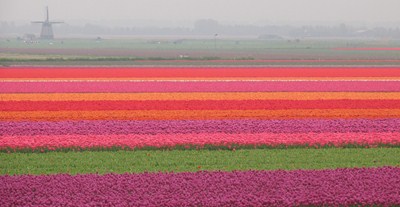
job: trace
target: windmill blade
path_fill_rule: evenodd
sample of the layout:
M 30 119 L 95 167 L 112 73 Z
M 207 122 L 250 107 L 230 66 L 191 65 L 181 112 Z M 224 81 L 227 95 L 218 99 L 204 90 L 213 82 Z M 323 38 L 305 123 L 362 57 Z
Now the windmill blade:
M 42 21 L 33 21 L 30 23 L 41 23 L 42 24 L 46 22 Z
M 48 6 L 46 6 L 46 22 L 49 22 L 49 15 Z
M 65 22 L 62 21 L 52 21 L 48 23 L 55 24 L 60 24 Z

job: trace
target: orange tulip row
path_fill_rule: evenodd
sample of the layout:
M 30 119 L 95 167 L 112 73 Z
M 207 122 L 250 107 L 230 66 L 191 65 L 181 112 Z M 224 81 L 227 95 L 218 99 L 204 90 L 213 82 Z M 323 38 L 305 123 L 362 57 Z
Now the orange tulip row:
M 366 118 L 400 118 L 400 109 L 332 109 L 328 110 L 320 109 L 307 109 L 305 110 L 292 109 L 288 110 L 139 110 L 95 111 L 0 111 L 0 120 L 7 121 L 19 121 L 23 120 L 36 121 L 48 121 L 77 120 L 227 120 L 250 119 L 259 119 L 263 120 L 274 119 L 304 119 L 308 118 L 317 119 L 343 119 Z

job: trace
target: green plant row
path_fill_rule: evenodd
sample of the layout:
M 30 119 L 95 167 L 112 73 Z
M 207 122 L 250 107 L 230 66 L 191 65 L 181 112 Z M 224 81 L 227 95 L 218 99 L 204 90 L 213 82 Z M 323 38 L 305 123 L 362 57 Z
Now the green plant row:
M 211 144 L 201 145 L 179 145 L 159 147 L 149 146 L 137 147 L 121 146 L 103 147 L 99 146 L 89 147 L 81 147 L 77 146 L 71 147 L 63 147 L 59 148 L 53 147 L 43 147 L 31 148 L 27 147 L 21 148 L 14 148 L 6 147 L 0 148 L 0 153 L 37 153 L 60 152 L 73 152 L 92 151 L 96 152 L 101 151 L 144 151 L 187 150 L 229 150 L 252 149 L 309 149 L 307 148 L 316 149 L 323 148 L 327 149 L 332 148 L 400 148 L 400 144 L 379 144 L 373 145 L 354 143 L 349 143 L 339 146 L 332 144 L 319 145 L 317 144 L 311 145 L 307 144 L 301 145 L 283 145 L 285 144 L 277 145 L 247 145 L 235 144 L 234 143 L 227 145 L 215 145 Z
M 16 58 L 0 58 L 0 62 L 39 62 L 66 61 L 66 62 L 73 61 L 145 61 L 147 60 L 152 61 L 152 60 L 156 61 L 161 61 L 166 60 L 164 61 L 173 60 L 197 60 L 201 61 L 212 60 L 218 60 L 221 58 L 217 57 L 201 57 L 197 58 L 193 57 L 173 58 L 153 57 L 146 58 L 136 57 L 75 57 L 71 58 L 57 57 L 49 57 L 47 58 L 28 58 L 24 59 Z M 242 58 L 239 60 L 252 60 L 255 58 Z
M 0 153 L 0 174 L 4 175 L 27 174 L 57 174 L 61 173 L 76 174 L 97 173 L 101 174 L 108 173 L 124 173 L 161 172 L 189 172 L 205 170 L 215 171 L 220 170 L 224 171 L 241 170 L 273 170 L 282 169 L 286 170 L 301 169 L 327 169 L 361 167 L 400 166 L 400 148 L 323 148 L 319 149 L 307 148 L 294 148 L 290 149 L 250 149 L 228 150 L 186 150 L 126 151 L 122 150 L 112 151 L 55 152 L 41 153 Z

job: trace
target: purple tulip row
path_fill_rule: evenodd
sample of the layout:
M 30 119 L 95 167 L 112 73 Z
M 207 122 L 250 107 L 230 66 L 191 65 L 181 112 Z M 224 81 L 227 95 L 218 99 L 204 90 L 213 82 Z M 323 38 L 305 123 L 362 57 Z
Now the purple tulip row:
M 381 168 L 342 169 L 330 170 L 258 171 L 175 173 L 114 174 L 100 175 L 94 174 L 73 176 L 64 174 L 45 176 L 34 176 L 30 175 L 16 176 L 0 176 L 0 206 L 26 206 L 30 205 L 39 206 L 291 206 L 324 205 L 335 206 L 364 205 L 391 206 L 400 205 L 400 168 L 388 167 Z
M 306 133 L 311 132 L 315 133 L 334 132 L 340 133 L 355 132 L 369 133 L 370 132 L 400 132 L 400 119 L 351 119 L 329 120 L 322 120 L 317 120 L 198 120 L 176 121 L 171 120 L 165 121 L 83 121 L 33 122 L 26 121 L 16 122 L 0 122 L 0 135 L 7 136 L 55 135 L 65 135 L 69 134 L 84 135 L 129 134 L 173 134 L 180 133 L 184 134 L 193 133 L 230 133 L 234 134 L 239 133 Z
M 392 80 L 379 81 L 373 80 L 366 81 L 362 80 L 353 80 L 349 81 L 335 80 L 329 80 L 309 81 L 305 80 L 297 81 L 287 80 L 255 81 L 248 80 L 240 81 L 158 81 L 107 81 L 14 81 L 0 82 L 0 93 L 92 93 L 103 93 L 152 92 L 315 92 L 396 92 L 400 91 L 400 81 Z

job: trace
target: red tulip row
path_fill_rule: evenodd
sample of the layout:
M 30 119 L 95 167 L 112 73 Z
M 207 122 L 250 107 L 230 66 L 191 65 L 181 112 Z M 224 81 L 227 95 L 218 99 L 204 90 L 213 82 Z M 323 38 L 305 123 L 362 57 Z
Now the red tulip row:
M 243 67 L 237 67 L 231 68 L 227 67 L 187 68 L 173 68 L 169 67 L 143 68 L 138 67 L 134 68 L 114 67 L 101 68 L 92 67 L 88 68 L 83 67 L 71 68 L 59 67 L 37 68 L 24 67 L 4 68 L 0 68 L 0 78 L 123 78 L 132 77 L 137 78 L 154 77 L 170 77 L 174 78 L 181 77 L 218 77 L 222 78 L 231 77 L 400 77 L 400 68 L 393 68 L 385 67 L 377 68 L 335 67 L 314 67 L 310 68 L 300 67 L 266 67 L 261 68 Z
M 393 145 L 400 145 L 400 132 L 382 132 L 360 133 L 333 133 L 327 132 L 325 133 L 260 133 L 256 134 L 252 133 L 228 134 L 224 133 L 161 134 L 152 135 L 144 134 L 112 135 L 47 135 L 25 136 L 2 136 L 0 139 L 0 149 L 27 149 L 46 148 L 53 150 L 64 148 L 105 148 L 120 147 L 135 148 L 152 147 L 159 148 L 181 146 L 197 146 L 201 148 L 206 145 L 225 146 L 237 145 L 240 146 L 269 146 L 273 147 L 280 146 L 323 146 L 327 145 L 334 146 L 341 146 L 349 144 L 374 146 L 382 144 Z
M 0 101 L 0 111 L 54 111 L 77 110 L 149 110 L 257 110 L 261 109 L 270 110 L 293 109 L 400 109 L 400 100 L 228 100 L 192 100 L 188 101 L 180 100 L 168 100 L 164 101 Z

